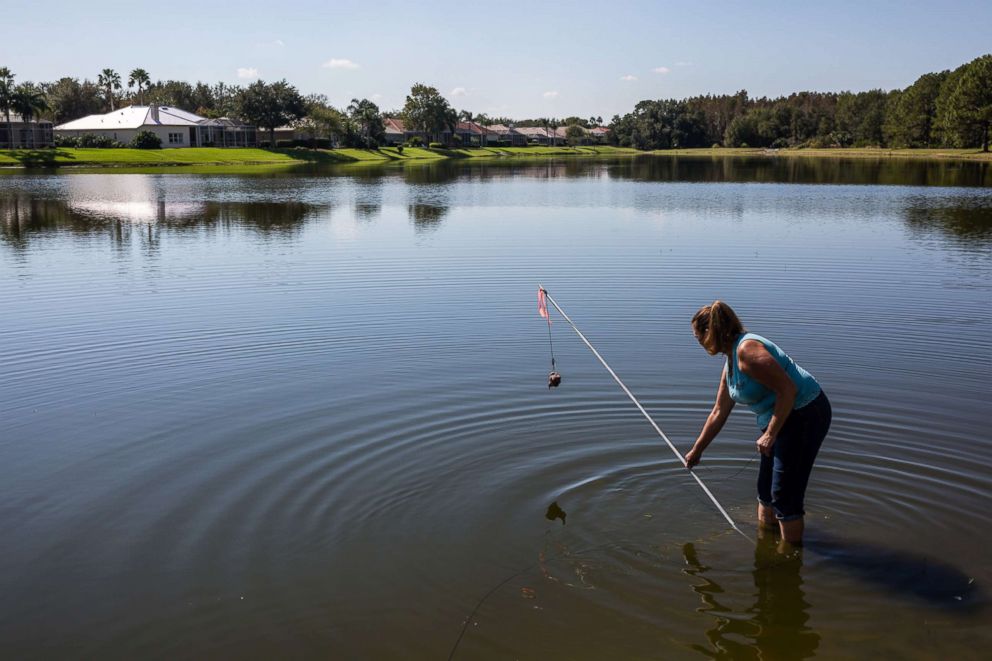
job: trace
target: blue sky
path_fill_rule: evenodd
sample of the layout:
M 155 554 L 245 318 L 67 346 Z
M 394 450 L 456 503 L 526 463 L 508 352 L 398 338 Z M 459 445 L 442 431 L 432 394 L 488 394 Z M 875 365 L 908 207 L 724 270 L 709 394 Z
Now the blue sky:
M 383 109 L 399 108 L 414 81 L 436 86 L 457 108 L 511 117 L 597 115 L 607 118 L 628 111 L 640 100 L 748 90 L 752 96 L 775 96 L 805 89 L 831 91 L 905 87 L 923 73 L 952 68 L 992 50 L 992 1 L 886 2 L 623 2 L 503 2 L 499 3 L 383 1 L 210 2 L 193 3 L 49 0 L 45 3 L 4 0 L 0 66 L 10 66 L 19 81 L 53 80 L 65 75 L 93 79 L 107 66 L 123 74 L 142 66 L 156 79 L 235 83 L 286 78 L 304 93 L 319 92 L 341 107 L 354 97 L 373 98 Z

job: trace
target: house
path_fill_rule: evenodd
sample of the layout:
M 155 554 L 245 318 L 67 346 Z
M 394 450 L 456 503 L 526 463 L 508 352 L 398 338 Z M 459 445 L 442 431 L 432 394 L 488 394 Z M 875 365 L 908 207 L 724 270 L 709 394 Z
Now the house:
M 258 132 L 256 127 L 244 124 L 225 117 L 211 119 L 204 119 L 198 123 L 197 128 L 198 146 L 209 147 L 253 147 L 258 145 Z
M 50 121 L 33 119 L 26 123 L 21 116 L 15 113 L 11 113 L 9 126 L 4 115 L 0 114 L 0 149 L 11 149 L 26 148 L 30 149 L 52 147 L 54 144 L 53 125 Z
M 518 127 L 515 130 L 526 138 L 528 144 L 536 143 L 542 145 L 547 145 L 551 144 L 554 133 L 551 128 L 537 127 Z M 555 143 L 559 142 L 556 138 Z
M 460 146 L 484 147 L 488 145 L 491 137 L 495 139 L 493 132 L 478 123 L 471 121 L 459 121 L 456 125 L 454 135 L 458 137 Z M 447 131 L 446 135 L 451 135 Z
M 604 144 L 608 142 L 608 136 L 610 132 L 609 128 L 600 126 L 596 126 L 589 130 L 589 134 L 597 144 Z
M 257 145 L 257 129 L 228 119 L 212 120 L 181 109 L 169 106 L 150 105 L 146 106 L 130 106 L 104 114 L 91 115 L 54 127 L 55 135 L 70 137 L 89 135 L 105 136 L 127 145 L 140 131 L 148 131 L 157 135 L 162 140 L 162 146 L 171 148 L 208 146 L 247 146 L 252 147 Z
M 490 144 L 496 143 L 505 146 L 527 146 L 527 137 L 512 126 L 498 124 L 485 127 L 490 133 Z

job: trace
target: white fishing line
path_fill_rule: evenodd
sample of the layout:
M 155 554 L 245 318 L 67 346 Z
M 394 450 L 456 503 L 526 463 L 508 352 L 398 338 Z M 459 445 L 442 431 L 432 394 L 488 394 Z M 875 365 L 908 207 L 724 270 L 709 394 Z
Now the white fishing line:
M 661 437 L 683 465 L 688 469 L 690 474 L 709 498 L 731 527 L 751 543 L 755 544 L 754 540 L 742 531 L 695 472 L 689 469 L 683 456 L 669 439 L 619 377 L 595 348 L 582 333 L 546 289 L 539 285 L 548 300 L 562 316 L 605 368 Z

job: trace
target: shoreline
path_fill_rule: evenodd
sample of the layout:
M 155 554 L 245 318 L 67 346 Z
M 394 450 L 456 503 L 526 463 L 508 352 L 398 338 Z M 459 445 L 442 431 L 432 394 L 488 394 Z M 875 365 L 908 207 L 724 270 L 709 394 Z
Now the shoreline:
M 581 158 L 624 157 L 758 158 L 763 159 L 788 158 L 830 159 L 923 160 L 938 162 L 992 162 L 992 154 L 975 149 L 886 149 L 876 148 L 772 149 L 754 148 L 700 148 L 645 151 L 611 146 L 531 146 L 527 147 L 497 147 L 434 149 L 407 147 L 401 152 L 395 147 L 385 147 L 375 150 L 352 149 L 348 148 L 327 150 L 299 148 L 198 148 L 143 150 L 125 148 L 109 149 L 59 148 L 39 150 L 0 150 L 0 168 L 8 170 L 45 169 L 106 169 L 163 167 L 246 168 L 264 168 L 274 166 L 423 163 L 452 160 Z

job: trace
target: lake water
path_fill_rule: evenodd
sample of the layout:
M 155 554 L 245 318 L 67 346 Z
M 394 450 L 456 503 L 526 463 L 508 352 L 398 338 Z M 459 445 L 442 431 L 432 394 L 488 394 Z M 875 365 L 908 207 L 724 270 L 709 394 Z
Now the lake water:
M 992 171 L 987 164 L 647 158 L 621 161 L 448 164 L 390 169 L 272 170 L 254 174 L 6 173 L 0 185 L 0 657 L 445 659 L 902 658 L 980 658 L 992 643 L 990 372 L 992 362 Z M 819 379 L 833 402 L 834 420 L 807 493 L 807 544 L 802 553 L 779 553 L 772 538 L 753 545 L 732 531 L 646 421 L 562 319 L 553 312 L 552 341 L 563 384 L 549 391 L 549 330 L 536 311 L 537 285 L 542 282 L 680 449 L 689 449 L 711 406 L 722 366 L 694 341 L 688 322 L 696 308 L 719 297 L 733 305 L 750 329 L 773 339 Z M 754 416 L 738 407 L 697 472 L 749 535 L 755 534 Z M 567 516 L 546 518 L 554 502 Z

